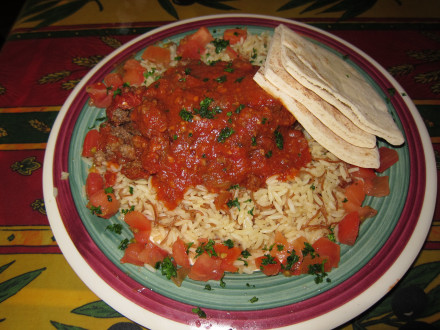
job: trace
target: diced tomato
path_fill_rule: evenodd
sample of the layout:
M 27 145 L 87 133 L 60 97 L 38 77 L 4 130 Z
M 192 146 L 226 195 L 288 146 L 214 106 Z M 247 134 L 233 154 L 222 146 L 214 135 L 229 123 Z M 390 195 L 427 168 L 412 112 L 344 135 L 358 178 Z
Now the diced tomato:
M 130 227 L 133 233 L 136 242 L 145 244 L 149 242 L 150 235 L 151 231 L 151 226 L 152 228 L 151 222 L 145 215 L 140 212 L 136 211 L 130 211 L 124 216 L 124 220 Z
M 142 266 L 145 264 L 139 258 L 139 256 L 144 249 L 144 244 L 138 243 L 130 243 L 125 250 L 124 255 L 121 259 L 121 263 L 128 263 L 140 266 Z
M 128 83 L 131 85 L 137 86 L 143 83 L 144 79 L 143 72 L 142 72 L 135 70 L 129 70 L 125 71 L 123 78 L 124 83 Z
M 389 177 L 387 176 L 376 176 L 375 178 L 371 180 L 371 186 L 370 184 L 367 190 L 366 188 L 366 195 L 371 196 L 377 197 L 381 197 L 388 196 L 390 192 L 389 181 Z
M 172 255 L 177 264 L 185 268 L 189 268 L 191 267 L 190 262 L 187 251 L 187 247 L 183 241 L 183 240 L 179 238 L 173 243 L 172 250 Z
M 146 230 L 142 231 L 137 231 L 133 232 L 134 238 L 136 242 L 145 244 L 149 242 L 151 230 Z
M 396 150 L 385 147 L 380 147 L 379 150 L 380 161 L 380 165 L 378 169 L 375 170 L 380 173 L 381 173 L 393 165 L 399 160 L 399 156 Z
M 115 185 L 117 176 L 116 172 L 109 171 L 105 171 L 107 172 L 104 175 L 105 183 L 107 187 L 111 187 Z
M 234 262 L 240 257 L 242 251 L 239 247 L 234 247 L 230 248 L 224 244 L 218 243 L 214 245 L 214 251 L 215 249 L 217 255 L 222 261 L 222 262 L 221 266 L 222 270 L 230 272 L 236 272 L 238 271 L 238 267 L 234 266 Z
M 241 41 L 241 40 L 245 41 L 247 37 L 247 31 L 246 29 L 232 28 L 234 29 L 229 29 L 225 30 L 223 37 L 224 40 L 228 40 L 230 45 L 233 45 Z
M 144 80 L 144 76 L 143 74 L 145 70 L 141 65 L 140 62 L 134 59 L 130 59 L 125 62 L 123 68 L 125 71 L 122 79 L 124 83 L 128 83 L 131 85 L 138 85 L 142 84 Z
M 151 221 L 145 215 L 138 211 L 131 211 L 127 213 L 126 213 L 124 217 L 124 221 L 129 225 L 132 230 L 145 231 L 151 231 Z
M 98 191 L 104 189 L 104 181 L 102 177 L 99 173 L 95 172 L 90 172 L 87 177 L 86 182 L 85 191 L 86 189 L 86 195 L 88 198 Z
M 107 87 L 107 89 L 115 90 L 122 86 L 123 84 L 122 76 L 118 73 L 108 73 L 104 78 L 104 83 Z
M 102 218 L 109 218 L 118 212 L 120 204 L 116 197 L 113 193 L 107 192 L 103 189 L 97 191 L 89 197 L 89 202 L 87 206 L 94 214 Z
M 359 233 L 360 219 L 358 212 L 350 212 L 339 222 L 338 227 L 337 234 L 339 242 L 343 244 L 350 245 L 354 245 L 355 242 Z
M 99 108 L 104 108 L 108 107 L 111 103 L 112 101 L 113 93 L 108 90 L 105 84 L 101 82 L 98 82 L 93 84 L 86 87 L 86 91 L 89 95 L 91 99 L 91 104 Z
M 265 255 L 255 259 L 255 264 L 257 268 L 261 270 L 264 274 L 268 276 L 272 276 L 278 274 L 281 270 L 281 264 L 277 257 L 273 257 L 269 255 Z
M 346 187 L 345 191 L 346 201 L 344 201 L 343 205 L 344 209 L 348 212 L 357 211 L 361 206 L 365 198 L 365 192 L 364 181 L 360 180 L 357 180 L 347 187 Z
M 83 145 L 82 156 L 85 157 L 93 157 L 93 156 L 98 149 L 99 145 L 100 135 L 99 131 L 95 129 L 88 131 L 85 137 Z
M 370 168 L 358 168 L 356 171 L 352 172 L 351 171 L 351 176 L 355 178 L 370 179 L 372 179 L 376 177 L 376 174 L 374 170 Z
M 327 272 L 331 271 L 332 268 L 337 268 L 340 260 L 340 247 L 338 244 L 331 241 L 327 237 L 322 237 L 315 241 L 312 246 L 317 254 L 326 261 L 324 265 L 324 270 Z
M 228 54 L 229 58 L 232 60 L 237 59 L 239 56 L 237 52 L 232 48 L 229 46 L 227 46 L 225 50 L 226 54 Z
M 220 280 L 223 276 L 224 272 L 221 268 L 222 260 L 216 257 L 211 257 L 206 253 L 204 253 L 198 257 L 192 267 L 188 275 L 188 277 L 192 279 L 197 281 Z
M 206 27 L 202 27 L 193 34 L 185 36 L 180 42 L 176 53 L 184 58 L 195 59 L 200 59 L 201 55 L 202 55 L 206 52 L 205 48 L 207 44 L 213 40 L 213 37 L 209 31 Z
M 155 267 L 158 262 L 162 262 L 168 255 L 168 252 L 162 249 L 150 241 L 145 245 L 145 246 L 143 250 L 139 253 L 139 260 L 143 262 L 144 264 L 148 264 L 152 266 L 153 267 Z
M 184 279 L 186 278 L 190 271 L 190 268 L 183 267 L 179 267 L 176 272 L 178 274 L 174 277 L 171 277 L 171 280 L 179 287 L 180 287 Z
M 168 66 L 170 62 L 171 58 L 171 53 L 169 49 L 170 48 L 166 48 L 152 45 L 153 46 L 148 46 L 143 53 L 141 57 L 145 60 L 151 61 L 153 63 L 165 66 Z
M 144 71 L 144 69 L 138 60 L 132 58 L 130 59 L 129 59 L 124 63 L 123 68 L 125 70 L 133 70 Z
M 324 259 L 322 257 L 315 255 L 313 256 L 309 254 L 303 258 L 301 265 L 300 273 L 303 274 L 309 274 L 311 264 L 312 265 L 319 264 L 321 265 L 324 261 L 325 262 Z M 324 262 L 324 271 L 325 271 L 325 263 Z
M 357 211 L 359 215 L 361 222 L 366 219 L 372 217 L 373 217 L 377 214 L 377 210 L 369 206 L 364 206 L 360 208 Z

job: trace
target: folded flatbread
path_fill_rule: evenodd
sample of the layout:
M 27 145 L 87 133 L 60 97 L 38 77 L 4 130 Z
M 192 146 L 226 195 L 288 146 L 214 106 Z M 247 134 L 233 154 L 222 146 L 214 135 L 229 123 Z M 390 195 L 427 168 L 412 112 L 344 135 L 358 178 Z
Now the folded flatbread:
M 371 168 L 379 168 L 379 156 L 377 148 L 362 148 L 349 143 L 337 135 L 313 115 L 306 107 L 282 90 L 284 86 L 276 86 L 266 79 L 263 73 L 265 68 L 263 67 L 254 75 L 254 80 L 265 90 L 272 95 L 276 95 L 284 105 L 295 117 L 309 134 L 321 145 L 343 161 L 360 167 Z
M 283 86 L 281 90 L 293 98 L 300 103 L 339 137 L 352 144 L 359 147 L 372 148 L 376 147 L 376 136 L 363 130 L 357 126 L 331 104 L 324 100 L 314 92 L 301 84 L 288 73 L 283 66 L 281 55 L 281 38 L 280 29 L 277 27 L 272 38 L 266 62 L 263 69 L 265 78 L 275 85 L 279 87 Z
M 302 85 L 315 93 L 335 107 L 361 129 L 384 139 L 393 145 L 400 145 L 404 143 L 404 138 L 389 112 L 385 100 L 371 85 L 362 74 L 341 57 L 327 49 L 312 42 L 283 25 L 276 27 L 280 34 L 282 46 L 280 51 L 283 65 L 288 73 Z

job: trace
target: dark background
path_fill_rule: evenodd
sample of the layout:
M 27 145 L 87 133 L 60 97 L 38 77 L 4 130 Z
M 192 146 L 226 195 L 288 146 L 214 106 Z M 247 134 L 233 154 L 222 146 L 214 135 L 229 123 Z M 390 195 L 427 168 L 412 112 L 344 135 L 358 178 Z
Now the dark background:
M 0 16 L 0 47 L 2 46 L 6 39 L 12 26 L 16 19 L 25 1 L 26 0 L 16 0 L 12 1 L 9 1 L 5 9 L 1 11 Z

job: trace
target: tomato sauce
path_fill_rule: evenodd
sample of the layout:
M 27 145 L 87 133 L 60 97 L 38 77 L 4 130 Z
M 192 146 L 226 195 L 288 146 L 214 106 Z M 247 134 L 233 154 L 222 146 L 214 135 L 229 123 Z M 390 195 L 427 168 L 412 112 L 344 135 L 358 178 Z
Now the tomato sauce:
M 123 88 L 122 94 L 115 97 L 112 104 L 107 110 L 108 122 L 101 127 L 102 137 L 100 149 L 107 152 L 107 158 L 122 165 L 122 173 L 132 179 L 152 177 L 159 199 L 170 209 L 176 208 L 188 188 L 203 184 L 210 191 L 226 193 L 232 185 L 255 190 L 263 186 L 268 177 L 279 173 L 282 178 L 293 177 L 299 169 L 311 160 L 308 144 L 302 132 L 294 128 L 295 119 L 278 100 L 268 94 L 254 82 L 253 76 L 258 68 L 245 61 L 235 60 L 231 62 L 216 62 L 210 65 L 196 61 L 170 68 L 155 82 L 146 88 Z M 129 110 L 129 126 L 121 118 L 120 108 Z M 114 134 L 116 126 L 124 127 L 126 134 Z

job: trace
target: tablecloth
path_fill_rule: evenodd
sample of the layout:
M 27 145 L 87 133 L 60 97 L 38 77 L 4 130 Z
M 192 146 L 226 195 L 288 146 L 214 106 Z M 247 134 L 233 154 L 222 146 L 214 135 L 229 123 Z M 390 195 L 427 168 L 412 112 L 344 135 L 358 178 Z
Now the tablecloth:
M 440 135 L 440 3 L 428 0 L 411 1 L 405 0 L 330 0 L 198 0 L 194 1 L 172 0 L 121 1 L 113 0 L 73 0 L 67 1 L 27 0 L 0 53 L 0 171 L 1 175 L 0 204 L 0 329 L 137 329 L 142 328 L 115 311 L 88 289 L 70 267 L 58 248 L 47 219 L 42 188 L 42 167 L 47 139 L 58 112 L 71 91 L 84 75 L 109 53 L 140 34 L 173 21 L 205 15 L 227 13 L 250 13 L 270 15 L 297 20 L 326 30 L 346 40 L 361 49 L 388 70 L 403 87 L 414 102 L 428 129 L 436 156 L 437 170 L 439 169 Z M 440 204 L 438 198 L 430 232 L 419 256 L 403 280 L 373 307 L 341 327 L 346 329 L 440 328 Z M 397 298 L 426 303 L 414 316 L 402 317 L 390 302 Z

